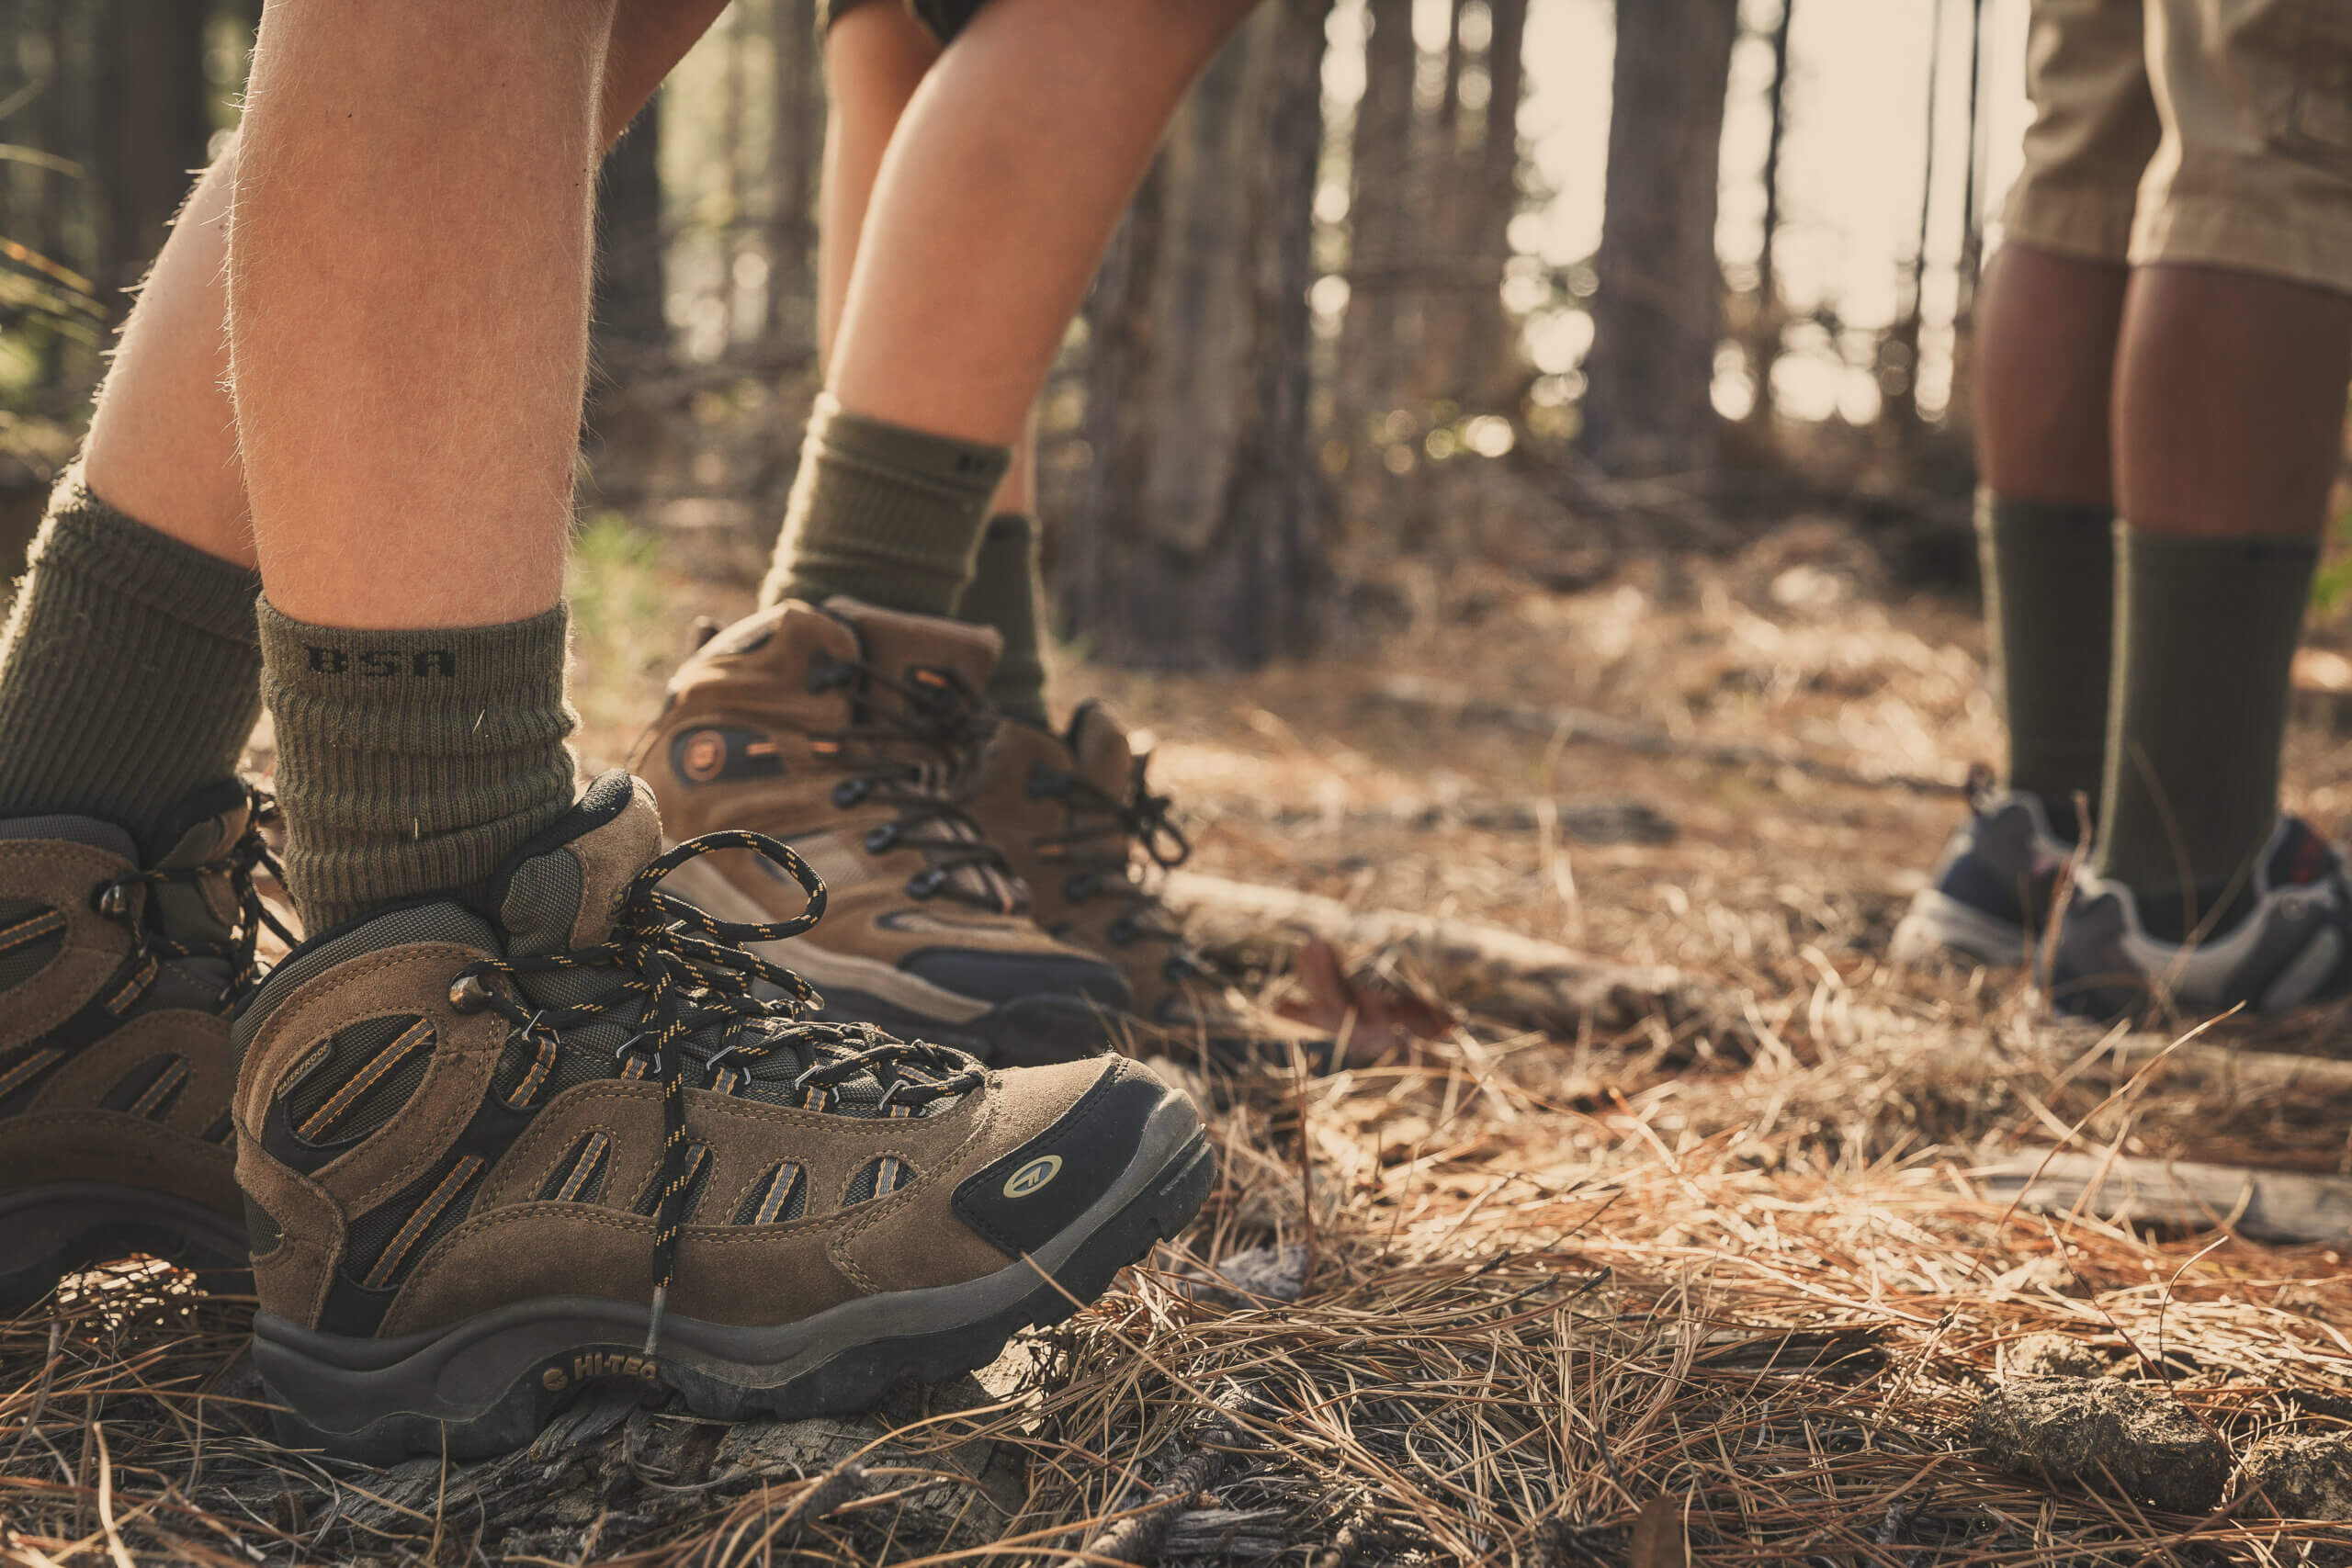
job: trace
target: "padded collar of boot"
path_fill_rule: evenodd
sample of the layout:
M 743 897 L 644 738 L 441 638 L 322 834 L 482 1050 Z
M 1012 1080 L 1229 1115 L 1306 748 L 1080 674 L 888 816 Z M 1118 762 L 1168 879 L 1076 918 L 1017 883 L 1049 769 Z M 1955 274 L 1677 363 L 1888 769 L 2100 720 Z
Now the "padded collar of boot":
M 630 882 L 660 851 L 659 814 L 649 788 L 627 772 L 616 768 L 594 780 L 571 811 L 517 850 L 492 885 L 484 912 L 493 912 L 513 954 L 538 956 L 599 945 L 609 937 L 620 902 Z

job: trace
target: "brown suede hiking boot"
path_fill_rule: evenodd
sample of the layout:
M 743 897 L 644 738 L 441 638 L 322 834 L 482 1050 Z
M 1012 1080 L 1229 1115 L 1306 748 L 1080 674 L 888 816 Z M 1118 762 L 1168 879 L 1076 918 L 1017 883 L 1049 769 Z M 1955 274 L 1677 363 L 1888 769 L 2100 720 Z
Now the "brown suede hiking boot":
M 1181 1056 L 1204 1049 L 1226 1062 L 1284 1062 L 1295 1046 L 1317 1071 L 1329 1066 L 1333 1043 L 1279 1020 L 1254 1018 L 1240 996 L 1215 977 L 1185 942 L 1179 923 L 1148 882 L 1146 867 L 1172 868 L 1188 857 L 1190 846 L 1169 815 L 1170 800 L 1148 789 L 1145 758 L 1136 756 L 1114 713 L 1097 701 L 1078 707 L 1064 737 L 1014 720 L 1001 724 L 978 773 L 970 812 L 1031 889 L 1031 908 L 1049 935 L 1103 954 L 1121 966 L 1134 998 L 1134 1043 Z
M 247 1291 L 244 1220 L 235 1185 L 230 1100 L 235 1071 L 228 1015 L 240 989 L 254 978 L 255 937 L 267 918 L 253 888 L 252 870 L 268 860 L 258 831 L 266 802 L 241 782 L 226 781 L 191 795 L 162 854 L 143 854 L 123 829 L 91 818 L 54 815 L 0 821 L 0 1314 L 13 1314 L 41 1296 L 66 1271 L 142 1252 L 196 1268 L 209 1289 Z
M 1114 1055 L 998 1074 L 949 1047 L 899 1042 L 872 1026 L 797 1020 L 797 979 L 739 944 L 779 942 L 815 922 L 825 899 L 790 849 L 754 833 L 726 833 L 658 852 L 662 832 L 650 790 L 616 771 L 467 900 L 403 905 L 315 938 L 285 958 L 237 1017 L 239 1168 L 254 1230 L 255 1367 L 278 1400 L 283 1440 L 381 1463 L 405 1453 L 478 1455 L 523 1442 L 586 1385 L 617 1382 L 673 1393 L 699 1416 L 799 1416 L 864 1408 L 905 1377 L 936 1381 L 987 1363 L 1020 1328 L 1059 1320 L 1194 1213 L 1215 1176 L 1197 1114 L 1141 1066 Z M 810 895 L 794 919 L 749 926 L 715 921 L 659 885 L 719 848 L 759 855 Z
M 721 633 L 674 674 L 664 710 L 640 747 L 638 763 L 654 787 L 668 829 L 679 838 L 726 828 L 755 830 L 788 841 L 824 879 L 831 911 L 821 930 L 793 944 L 788 962 L 821 993 L 828 1018 L 865 1021 L 1011 1065 L 1069 1059 L 1105 1047 L 1107 1014 L 1128 1007 L 1126 982 L 1097 954 L 1049 939 L 1027 915 L 1027 893 L 957 802 L 995 721 L 978 699 L 1001 642 L 993 628 L 882 610 L 838 597 L 821 610 L 792 601 L 756 614 Z M 799 909 L 801 890 L 752 856 L 724 856 L 684 866 L 673 887 L 722 919 L 767 922 Z

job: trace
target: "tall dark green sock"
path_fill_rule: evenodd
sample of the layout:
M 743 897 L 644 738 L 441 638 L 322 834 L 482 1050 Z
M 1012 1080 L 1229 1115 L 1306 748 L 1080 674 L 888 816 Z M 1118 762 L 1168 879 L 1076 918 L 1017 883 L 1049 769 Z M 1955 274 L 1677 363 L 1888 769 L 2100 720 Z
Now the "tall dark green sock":
M 942 436 L 852 412 L 825 392 L 811 415 L 773 567 L 761 593 L 763 607 L 788 598 L 818 603 L 835 594 L 846 594 L 879 606 L 925 615 L 950 615 L 971 576 L 989 502 L 1010 462 L 1010 448 Z
M 174 808 L 193 789 L 231 776 L 260 713 L 256 573 L 173 539 L 106 505 L 74 477 L 60 487 L 35 543 L 0 656 L 0 817 L 66 812 L 114 822 L 155 851 Z
M 955 609 L 958 619 L 991 626 L 1002 636 L 1003 650 L 989 678 L 986 694 L 1001 714 L 1044 728 L 1051 728 L 1044 691 L 1042 588 L 1039 573 L 1037 524 L 1032 516 L 1003 513 L 990 519 L 983 535 L 973 575 Z
M 2097 805 L 2104 781 L 2114 596 L 2114 549 L 2111 508 L 2040 502 L 1985 491 L 1978 492 L 1977 519 L 1988 637 L 2006 716 L 2009 749 L 2007 785 L 2042 797 L 2053 829 L 2071 841 L 2077 832 L 2076 793 Z
M 2290 671 L 2319 552 L 2310 540 L 2179 538 L 2118 527 L 2117 655 L 2097 871 L 2131 887 L 2149 934 L 2177 942 L 2202 922 L 2209 931 L 2225 929 L 2251 900 L 2249 868 L 2275 825 Z
M 313 626 L 286 618 L 265 602 L 259 610 L 266 693 L 277 726 L 278 795 L 288 825 L 287 882 L 306 925 L 314 932 L 401 898 L 472 889 L 492 876 L 515 849 L 570 808 L 576 795 L 576 765 L 565 740 L 578 722 L 563 698 L 567 616 L 563 606 L 518 622 L 477 628 L 367 631 Z

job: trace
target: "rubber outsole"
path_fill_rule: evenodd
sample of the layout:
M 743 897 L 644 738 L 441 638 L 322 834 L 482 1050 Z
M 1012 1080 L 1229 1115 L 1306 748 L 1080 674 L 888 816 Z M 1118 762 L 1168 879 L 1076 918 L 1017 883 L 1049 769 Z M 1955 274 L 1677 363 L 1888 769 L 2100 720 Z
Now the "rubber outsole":
M 201 1288 L 214 1294 L 251 1294 L 253 1280 L 243 1225 L 208 1208 L 171 1194 L 99 1183 L 69 1183 L 29 1188 L 0 1197 L 0 1315 L 14 1316 L 45 1297 L 65 1275 L 142 1253 L 193 1270 Z
M 553 1416 L 592 1387 L 634 1386 L 650 1398 L 674 1395 L 691 1414 L 724 1421 L 756 1416 L 788 1419 L 865 1411 L 904 1382 L 940 1382 L 990 1363 L 1014 1334 L 1060 1322 L 1106 1290 L 1118 1272 L 1182 1230 L 1204 1201 L 1216 1180 L 1216 1161 L 1204 1133 L 1195 1132 L 1130 1200 L 1082 1238 L 1050 1277 L 1039 1269 L 1036 1286 L 999 1310 L 933 1332 L 882 1337 L 845 1347 L 819 1365 L 776 1382 L 761 1382 L 762 1368 L 694 1348 L 692 1322 L 673 1317 L 654 1358 L 620 1334 L 604 1334 L 537 1355 L 525 1365 L 504 1369 L 505 1383 L 481 1409 L 459 1420 L 395 1410 L 348 1431 L 329 1430 L 286 1404 L 272 1412 L 278 1440 L 288 1447 L 322 1450 L 334 1457 L 384 1465 L 418 1453 L 471 1460 L 528 1443 Z M 304 1332 L 265 1317 L 256 1321 L 255 1364 L 275 1395 L 282 1400 L 296 1371 L 290 1341 Z M 642 1307 L 635 1319 L 629 1333 L 642 1334 Z
M 1010 1067 L 1055 1064 L 1101 1055 L 1113 1047 L 1113 1026 L 1108 1015 L 1081 998 L 1045 993 L 1012 999 L 975 1019 L 956 1023 L 918 1014 L 868 993 L 835 987 L 823 990 L 826 1006 L 817 1016 L 830 1021 L 874 1023 L 902 1038 L 925 1040 L 964 1051 L 991 1066 Z

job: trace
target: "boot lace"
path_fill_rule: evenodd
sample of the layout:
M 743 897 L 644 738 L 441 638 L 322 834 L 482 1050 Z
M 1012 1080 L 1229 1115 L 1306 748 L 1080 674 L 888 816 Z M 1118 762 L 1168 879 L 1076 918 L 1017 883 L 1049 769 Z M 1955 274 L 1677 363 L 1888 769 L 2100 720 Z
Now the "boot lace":
M 615 1072 L 626 1078 L 657 1077 L 662 1092 L 663 1138 L 657 1174 L 652 1307 L 644 1353 L 656 1351 L 691 1180 L 683 1096 L 690 1086 L 735 1094 L 763 1064 L 789 1066 L 789 1086 L 808 1109 L 839 1111 L 842 1087 L 863 1077 L 880 1085 L 880 1100 L 867 1114 L 913 1114 L 927 1103 L 977 1089 L 985 1076 L 973 1058 L 945 1046 L 899 1040 L 870 1025 L 811 1021 L 803 1015 L 822 1001 L 800 976 L 752 952 L 747 944 L 788 939 L 818 924 L 827 898 L 822 881 L 789 846 L 755 831 L 728 830 L 689 840 L 652 859 L 627 886 L 606 941 L 570 951 L 475 962 L 453 977 L 450 1002 L 461 1011 L 494 1010 L 536 1049 L 536 1057 L 509 1102 L 525 1104 L 554 1074 L 560 1053 L 582 1048 L 564 1032 L 604 1021 L 632 1031 L 615 1054 Z M 770 923 L 721 921 L 659 886 L 671 872 L 700 856 L 730 849 L 756 852 L 797 880 L 808 898 L 800 914 Z M 527 986 L 531 976 L 582 970 L 609 972 L 614 984 L 587 1000 L 561 1006 L 536 1006 Z M 763 982 L 782 996 L 760 995 Z
M 1183 946 L 1183 936 L 1155 890 L 1136 874 L 1132 850 L 1138 846 L 1149 862 L 1165 872 L 1189 859 L 1190 842 L 1171 816 L 1172 797 L 1151 792 L 1147 782 L 1148 756 L 1132 761 L 1129 790 L 1124 799 L 1076 773 L 1035 762 L 1027 784 L 1032 796 L 1061 800 L 1070 825 L 1062 832 L 1042 835 L 1035 841 L 1045 855 L 1080 865 L 1064 878 L 1063 894 L 1075 904 L 1103 895 L 1123 900 L 1122 909 L 1105 929 L 1106 939 L 1122 947 L 1142 940 L 1171 947 L 1162 968 L 1171 981 L 1206 979 L 1205 973 Z
M 856 703 L 850 726 L 813 736 L 817 749 L 840 753 L 852 773 L 832 790 L 833 805 L 845 810 L 871 801 L 893 808 L 893 819 L 868 831 L 864 847 L 876 855 L 901 846 L 922 850 L 927 863 L 906 883 L 908 895 L 923 901 L 940 894 L 998 913 L 1012 913 L 1009 891 L 992 897 L 978 887 L 992 886 L 1009 890 L 1017 885 L 1008 862 L 959 802 L 977 760 L 994 733 L 997 720 L 958 672 L 920 666 L 904 682 L 871 666 L 838 659 L 820 650 L 810 660 L 809 691 L 885 689 L 901 699 L 895 710 L 869 701 Z M 954 874 L 967 867 L 998 873 L 963 884 Z M 925 833 L 933 824 L 945 826 L 945 833 Z M 927 757 L 906 756 L 910 744 Z
M 256 869 L 280 879 L 283 873 L 264 835 L 280 818 L 274 795 L 248 782 L 246 823 L 243 834 L 211 859 L 187 865 L 140 870 L 109 879 L 95 890 L 93 904 L 103 916 L 130 925 L 135 942 L 130 962 L 138 969 L 158 961 L 211 958 L 226 964 L 231 975 L 217 1001 L 224 1014 L 261 977 L 256 948 L 265 929 L 290 947 L 300 941 L 269 908 L 254 884 Z M 238 909 L 227 938 L 218 941 L 185 942 L 165 930 L 154 899 L 133 897 L 136 890 L 173 884 L 197 886 L 214 877 L 225 878 Z

